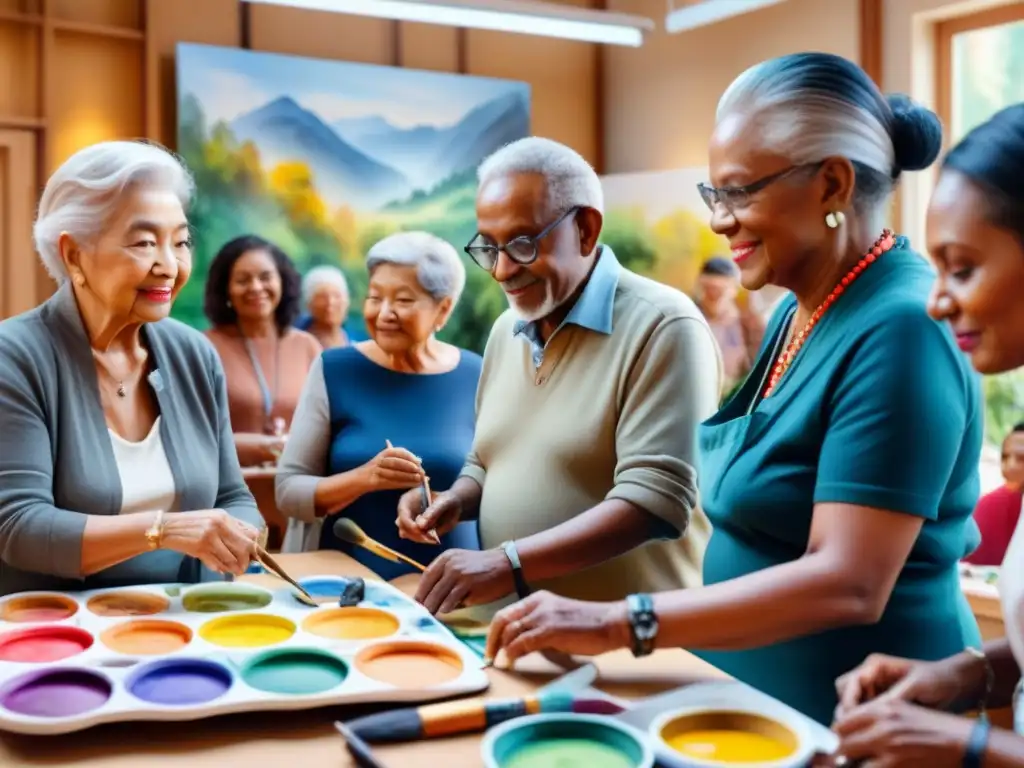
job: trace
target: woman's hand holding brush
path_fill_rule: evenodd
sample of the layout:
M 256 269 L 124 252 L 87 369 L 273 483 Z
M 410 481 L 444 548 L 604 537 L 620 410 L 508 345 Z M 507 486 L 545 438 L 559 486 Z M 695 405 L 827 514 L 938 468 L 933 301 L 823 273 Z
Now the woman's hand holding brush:
M 370 461 L 360 468 L 363 474 L 367 491 L 389 490 L 417 488 L 423 483 L 425 476 L 420 459 L 405 448 L 396 448 L 387 441 L 387 446 Z

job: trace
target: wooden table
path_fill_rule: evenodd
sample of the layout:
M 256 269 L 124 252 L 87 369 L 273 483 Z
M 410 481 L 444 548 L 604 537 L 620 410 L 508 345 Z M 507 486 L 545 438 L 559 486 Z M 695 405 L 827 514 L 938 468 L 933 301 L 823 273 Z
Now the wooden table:
M 349 768 L 354 765 L 332 725 L 333 721 L 365 712 L 367 708 L 339 707 L 299 712 L 270 712 L 230 715 L 187 723 L 127 723 L 97 727 L 83 732 L 49 737 L 28 737 L 0 733 L 0 767 L 9 768 L 28 766 L 74 766 L 78 768 L 164 768 L 168 766 L 195 768 L 243 768 L 247 766 L 297 766 L 301 768 Z M 682 650 L 665 650 L 639 661 L 622 651 L 597 658 L 601 678 L 596 685 L 610 694 L 626 698 L 649 696 L 699 680 L 724 676 L 712 667 Z M 382 763 L 390 768 L 419 768 L 436 764 L 449 768 L 480 768 L 480 735 L 374 748 Z M 527 694 L 559 675 L 558 669 L 537 656 L 519 662 L 516 673 L 491 669 L 489 697 L 508 697 Z M 280 564 L 296 576 L 331 574 L 373 577 L 370 572 L 350 558 L 337 552 L 317 552 L 308 554 L 279 556 Z M 282 583 L 267 575 L 243 577 L 247 581 L 278 588 Z

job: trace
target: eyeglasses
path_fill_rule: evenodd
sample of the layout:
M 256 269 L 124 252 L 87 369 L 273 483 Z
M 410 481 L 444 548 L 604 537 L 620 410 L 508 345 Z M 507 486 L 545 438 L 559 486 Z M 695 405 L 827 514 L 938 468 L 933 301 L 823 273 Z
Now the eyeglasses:
M 741 209 L 749 205 L 751 197 L 774 183 L 802 171 L 817 170 L 822 166 L 822 162 L 793 166 L 776 173 L 769 175 L 747 185 L 717 188 L 705 183 L 699 183 L 697 187 L 702 198 L 710 210 L 714 211 L 716 206 L 720 203 L 730 212 L 738 208 Z
M 498 261 L 499 252 L 505 252 L 512 261 L 524 266 L 533 263 L 538 258 L 538 242 L 548 235 L 566 219 L 580 210 L 580 206 L 574 206 L 563 213 L 555 220 L 535 236 L 521 236 L 513 239 L 504 245 L 498 245 L 486 242 L 481 234 L 477 234 L 469 244 L 464 247 L 465 251 L 480 268 L 492 273 Z

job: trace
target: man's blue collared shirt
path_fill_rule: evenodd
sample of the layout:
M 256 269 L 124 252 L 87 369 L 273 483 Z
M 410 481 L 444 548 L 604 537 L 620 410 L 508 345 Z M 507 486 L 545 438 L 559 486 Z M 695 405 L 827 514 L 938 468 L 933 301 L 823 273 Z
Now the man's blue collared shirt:
M 620 268 L 619 264 L 611 248 L 601 245 L 596 264 L 584 288 L 575 304 L 566 317 L 551 336 L 552 339 L 565 325 L 573 324 L 601 334 L 608 335 L 613 331 L 613 309 Z M 523 335 L 530 344 L 532 360 L 535 368 L 539 368 L 543 360 L 545 345 L 540 336 L 536 322 L 517 320 L 513 326 L 513 336 Z

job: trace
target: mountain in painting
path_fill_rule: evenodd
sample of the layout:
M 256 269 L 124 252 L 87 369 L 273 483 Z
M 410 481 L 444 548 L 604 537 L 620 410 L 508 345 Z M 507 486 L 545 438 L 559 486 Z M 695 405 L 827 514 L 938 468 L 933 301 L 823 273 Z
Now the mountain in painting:
M 258 147 L 261 156 L 271 165 L 283 162 L 298 161 L 306 163 L 313 172 L 318 192 L 333 205 L 355 205 L 361 208 L 375 209 L 408 195 L 412 189 L 408 179 L 388 164 L 373 158 L 344 140 L 315 114 L 304 109 L 289 97 L 280 97 L 231 121 L 231 127 L 239 141 L 251 141 Z
M 340 138 L 366 155 L 385 165 L 402 168 L 414 188 L 421 190 L 431 189 L 453 176 L 474 168 L 487 156 L 503 145 L 529 134 L 529 108 L 526 96 L 516 91 L 487 101 L 470 111 L 457 124 L 442 128 L 424 125 L 401 129 L 378 117 L 364 117 L 335 122 L 332 126 Z

